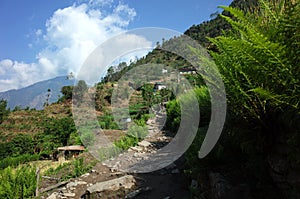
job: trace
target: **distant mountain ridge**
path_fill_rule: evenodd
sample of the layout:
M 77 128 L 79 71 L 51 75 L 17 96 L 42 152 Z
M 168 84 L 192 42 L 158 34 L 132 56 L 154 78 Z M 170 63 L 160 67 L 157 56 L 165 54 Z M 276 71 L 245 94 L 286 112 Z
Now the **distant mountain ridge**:
M 35 83 L 29 86 L 24 88 L 11 90 L 3 92 L 0 92 L 0 99 L 4 99 L 7 100 L 8 106 L 8 108 L 13 109 L 17 106 L 18 106 L 23 109 L 24 108 L 28 107 L 30 108 L 34 108 L 39 110 L 43 108 L 43 106 L 46 101 L 46 100 L 49 88 L 51 90 L 49 99 L 49 103 L 52 103 L 57 101 L 60 95 L 61 96 L 62 95 L 60 91 L 63 86 L 67 86 L 74 85 L 75 80 L 69 79 L 65 76 L 61 76 L 55 78 Z

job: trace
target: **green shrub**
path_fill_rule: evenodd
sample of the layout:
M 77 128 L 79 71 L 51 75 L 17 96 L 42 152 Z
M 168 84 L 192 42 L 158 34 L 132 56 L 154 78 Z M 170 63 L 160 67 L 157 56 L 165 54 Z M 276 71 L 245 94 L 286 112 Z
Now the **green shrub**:
M 10 109 L 7 109 L 7 101 L 3 99 L 1 99 L 0 102 L 0 125 L 8 115 L 10 111 Z
M 35 193 L 36 185 L 36 168 L 28 165 L 23 165 L 25 166 L 21 166 L 14 170 L 10 167 L 3 169 L 5 170 L 0 170 L 0 198 L 10 199 L 14 199 L 33 198 Z
M 190 114 L 189 110 L 181 110 L 180 102 L 185 104 L 185 107 L 189 109 L 189 108 L 193 109 L 195 107 L 194 102 L 192 95 L 195 94 L 198 102 L 198 104 L 200 111 L 200 122 L 199 126 L 205 126 L 209 123 L 211 111 L 209 91 L 206 87 L 202 86 L 203 87 L 198 87 L 193 90 L 193 93 L 191 92 L 188 93 L 175 100 L 173 100 L 168 103 L 167 102 L 166 110 L 167 114 L 166 127 L 169 130 L 173 132 L 177 132 L 179 126 L 181 121 L 181 114 Z
M 8 142 L 4 142 L 0 143 L 0 159 L 8 157 L 16 157 L 25 154 L 33 154 L 34 152 L 34 144 L 35 144 L 32 137 L 30 135 L 24 134 L 18 134 L 11 140 Z
M 133 146 L 136 146 L 140 140 L 144 139 L 147 135 L 148 132 L 147 127 L 137 126 L 136 125 L 131 127 L 130 127 L 127 132 L 127 135 L 122 137 L 121 139 L 115 142 L 114 143 L 115 146 L 122 150 L 125 150 Z
M 68 145 L 68 141 L 72 133 L 76 132 L 76 128 L 74 123 L 73 118 L 69 117 L 65 117 L 63 118 L 58 119 L 54 118 L 47 118 L 44 122 L 43 124 L 44 132 L 45 135 L 51 135 L 52 141 L 52 142 L 63 145 L 64 146 Z
M 138 144 L 139 140 L 137 137 L 129 136 L 125 136 L 123 137 L 118 141 L 114 142 L 114 145 L 118 148 L 122 150 L 125 150 L 133 146 L 136 146 Z
M 87 163 L 84 161 L 84 158 L 79 158 L 77 159 L 76 159 L 71 162 L 65 163 L 60 165 L 55 169 L 51 168 L 44 173 L 47 175 L 61 177 L 62 180 L 67 180 L 71 178 L 75 178 L 80 176 L 88 172 L 95 166 L 96 162 L 97 161 L 94 161 Z
M 90 164 L 86 165 L 86 163 L 85 163 L 83 158 L 77 158 L 79 159 L 75 159 L 72 163 L 73 163 L 74 170 L 73 171 L 73 177 L 78 177 L 83 174 L 88 172 L 92 168 L 93 164 Z
M 29 155 L 31 154 L 25 154 L 20 156 L 14 157 L 9 157 L 5 158 L 0 161 L 0 169 L 3 169 L 7 167 L 17 167 L 18 165 L 33 161 L 35 161 L 39 160 L 40 156 L 39 154 Z
M 119 128 L 119 127 L 115 121 L 114 122 L 114 118 L 112 114 L 108 112 L 105 112 L 103 116 L 98 117 L 99 124 L 102 129 L 114 129 L 118 130 Z
M 119 154 L 121 151 L 121 146 L 116 147 L 116 142 L 113 146 L 106 148 L 100 148 L 98 151 L 99 156 L 99 160 L 102 161 L 106 160 L 110 158 L 112 158 Z

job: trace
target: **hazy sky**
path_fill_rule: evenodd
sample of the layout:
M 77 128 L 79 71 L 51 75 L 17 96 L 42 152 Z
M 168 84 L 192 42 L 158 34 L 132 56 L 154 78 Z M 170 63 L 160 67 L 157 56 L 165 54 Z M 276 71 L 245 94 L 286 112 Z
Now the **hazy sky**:
M 120 32 L 136 28 L 151 27 L 156 27 L 172 29 L 181 32 L 183 32 L 194 24 L 198 24 L 205 20 L 209 20 L 211 14 L 217 11 L 217 5 L 229 5 L 231 0 L 159 0 L 126 0 L 120 1 L 108 0 L 6 0 L 1 0 L 0 5 L 0 92 L 11 89 L 15 89 L 27 86 L 38 81 L 48 79 L 56 76 L 68 74 L 69 71 L 76 72 L 82 63 L 93 50 L 100 44 L 112 36 Z

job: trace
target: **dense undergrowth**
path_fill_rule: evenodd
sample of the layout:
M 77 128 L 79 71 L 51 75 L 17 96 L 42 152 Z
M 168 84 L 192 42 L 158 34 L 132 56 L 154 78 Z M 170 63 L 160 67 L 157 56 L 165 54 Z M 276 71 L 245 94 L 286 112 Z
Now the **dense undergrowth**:
M 187 171 L 193 178 L 205 175 L 212 171 L 225 172 L 225 167 L 231 167 L 238 171 L 243 170 L 243 176 L 250 185 L 253 196 L 260 198 L 267 197 L 274 197 L 295 198 L 299 196 L 298 185 L 284 177 L 300 169 L 299 155 L 299 147 L 300 143 L 299 128 L 300 111 L 299 104 L 299 57 L 300 21 L 299 16 L 300 6 L 298 1 L 259 1 L 260 7 L 245 13 L 237 9 L 229 7 L 221 7 L 234 17 L 222 16 L 231 25 L 233 29 L 223 35 L 210 40 L 215 50 L 210 52 L 222 76 L 226 89 L 228 107 L 227 118 L 223 133 L 217 145 L 209 155 L 200 161 L 197 157 L 197 150 L 201 145 L 206 132 L 203 128 L 199 128 L 199 132 L 193 144 L 186 154 L 188 167 Z M 276 160 L 282 166 L 281 171 L 275 175 L 283 175 L 282 179 L 289 186 L 284 186 L 271 175 Z M 178 111 L 174 107 L 175 101 L 169 105 L 169 115 L 178 115 Z M 171 128 L 177 127 L 176 116 L 170 123 Z M 270 191 L 269 187 L 273 187 Z

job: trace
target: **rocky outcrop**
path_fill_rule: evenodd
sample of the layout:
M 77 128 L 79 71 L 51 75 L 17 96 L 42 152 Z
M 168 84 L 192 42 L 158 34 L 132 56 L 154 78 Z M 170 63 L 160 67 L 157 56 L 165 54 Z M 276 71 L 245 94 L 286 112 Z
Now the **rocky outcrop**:
M 106 191 L 117 191 L 121 189 L 125 189 L 127 190 L 132 189 L 135 185 L 136 182 L 133 176 L 131 175 L 127 175 L 116 179 L 110 180 L 109 181 L 99 182 L 91 186 L 86 190 L 88 196 L 89 195 L 96 193 L 100 193 Z

